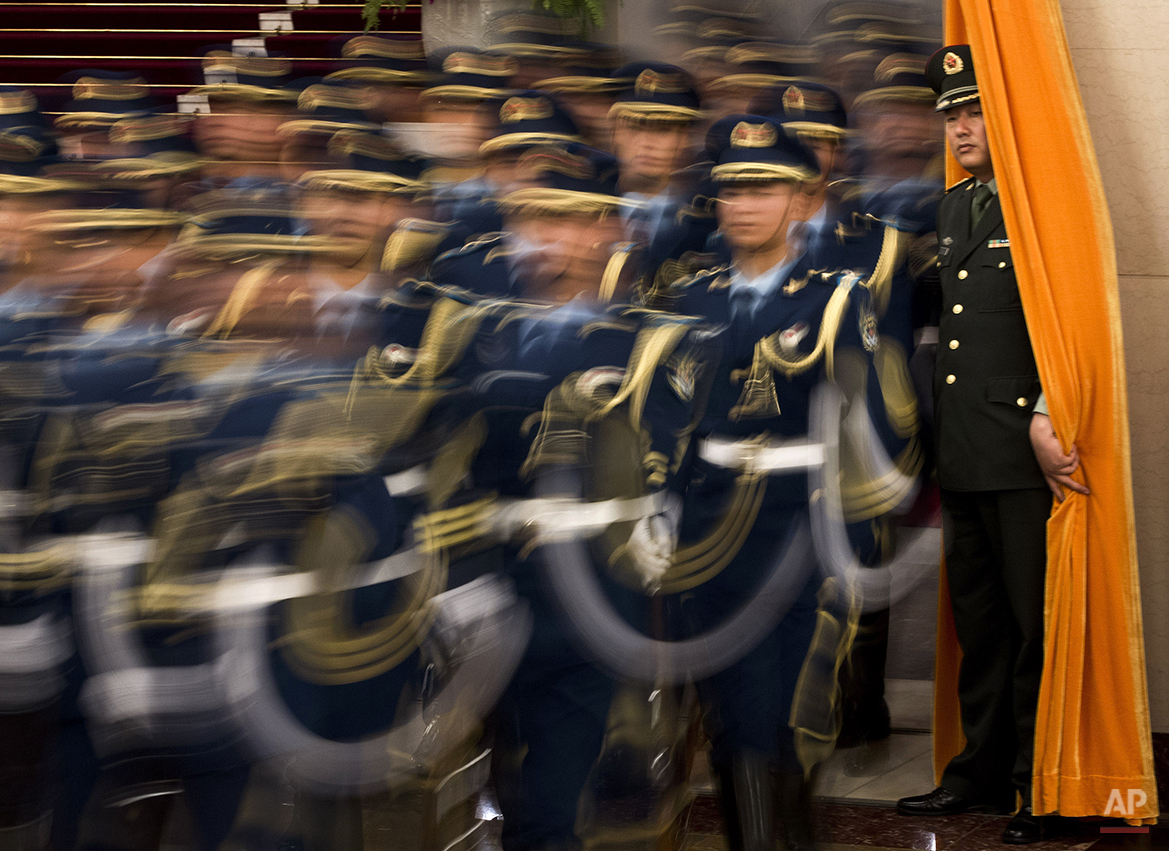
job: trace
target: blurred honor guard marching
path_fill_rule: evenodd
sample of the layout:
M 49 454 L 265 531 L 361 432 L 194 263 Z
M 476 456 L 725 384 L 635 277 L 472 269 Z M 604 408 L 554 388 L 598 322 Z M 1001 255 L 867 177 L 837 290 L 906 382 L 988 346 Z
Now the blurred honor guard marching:
M 820 168 L 813 154 L 771 118 L 741 114 L 720 120 L 710 133 L 725 140 L 711 175 L 719 186 L 716 210 L 733 262 L 679 281 L 673 288 L 676 309 L 726 327 L 724 349 L 687 479 L 679 546 L 661 580 L 662 592 L 676 594 L 684 629 L 707 629 L 726 620 L 760 592 L 786 555 L 795 552 L 800 568 L 784 579 L 789 586 L 767 633 L 738 661 L 700 684 L 732 851 L 775 848 L 778 815 L 787 849 L 804 851 L 815 846 L 810 804 L 813 769 L 831 750 L 835 732 L 832 703 L 834 669 L 842 636 L 829 585 L 822 588 L 806 533 L 810 456 L 806 456 L 811 394 L 821 379 L 860 367 L 863 375 L 878 340 L 870 293 L 858 274 L 813 270 L 809 258 L 788 244 L 789 225 L 802 214 L 802 187 L 819 179 Z
M 702 117 L 698 95 L 689 74 L 676 66 L 660 63 L 639 62 L 626 65 L 614 72 L 614 77 L 626 81 L 626 88 L 618 97 L 610 112 L 613 122 L 613 150 L 620 164 L 620 189 L 630 198 L 646 204 L 629 215 L 631 238 L 648 244 L 663 225 L 668 224 L 685 199 L 686 192 L 675 183 L 678 175 L 692 160 L 695 128 Z
M 1061 483 L 1086 493 L 1086 489 L 1066 477 L 1079 464 L 1074 455 L 1060 459 L 1071 468 L 1053 477 L 1043 466 L 1050 425 L 1037 407 L 1041 389 L 1015 275 L 970 46 L 946 46 L 931 58 L 926 74 L 939 97 L 935 109 L 945 112 L 946 136 L 955 159 L 974 176 L 952 187 L 939 204 L 937 232 L 942 304 L 934 388 L 938 480 L 941 487 L 947 571 L 957 637 L 963 653 L 958 689 L 966 748 L 947 765 L 939 787 L 929 794 L 901 799 L 897 809 L 904 814 L 941 815 L 983 808 L 1011 811 L 1018 792 L 1024 805 L 1005 830 L 1003 841 L 1017 845 L 1043 839 L 1047 824 L 1030 810 L 1035 713 L 1043 661 L 1045 546 L 1052 496 Z
M 573 416 L 619 388 L 627 389 L 626 375 L 651 376 L 653 371 L 635 371 L 630 362 L 639 349 L 639 311 L 624 309 L 630 283 L 622 273 L 626 254 L 617 210 L 628 203 L 617 194 L 615 158 L 577 143 L 533 147 L 521 154 L 516 167 L 520 186 L 500 200 L 505 230 L 442 257 L 435 263 L 435 283 L 504 292 L 551 307 L 495 305 L 508 311 L 469 351 L 478 362 L 470 364 L 486 406 L 467 480 L 479 494 L 489 489 L 523 509 L 541 501 L 530 499 L 530 474 L 581 446 Z M 578 848 L 576 829 L 579 798 L 601 748 L 614 687 L 613 679 L 570 641 L 561 613 L 541 576 L 540 537 L 506 542 L 503 556 L 518 591 L 533 613 L 533 638 L 500 709 L 495 746 L 497 783 L 504 820 L 502 843 L 506 850 Z M 689 395 L 656 432 L 666 441 L 643 448 L 638 486 L 661 487 L 665 461 L 676 452 L 677 435 L 688 430 Z M 599 440 L 593 452 L 606 457 L 616 449 Z M 686 325 L 656 314 L 659 320 L 685 333 Z M 539 523 L 523 523 L 524 534 L 538 530 Z M 539 434 L 531 434 L 532 415 L 540 424 Z

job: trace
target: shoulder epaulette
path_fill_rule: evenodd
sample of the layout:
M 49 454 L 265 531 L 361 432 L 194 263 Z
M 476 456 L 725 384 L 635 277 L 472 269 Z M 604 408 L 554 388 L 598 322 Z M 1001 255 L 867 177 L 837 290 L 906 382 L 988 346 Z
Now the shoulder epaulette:
M 475 236 L 461 246 L 444 252 L 437 257 L 435 262 L 469 255 L 477 251 L 494 245 L 501 241 L 503 236 L 503 232 L 493 232 Z
M 417 219 L 406 219 L 400 222 L 387 241 L 382 258 L 382 271 L 394 271 L 424 260 L 430 256 L 446 237 L 449 231 L 449 226 L 441 223 Z
M 967 184 L 975 179 L 973 176 L 971 176 L 957 182 L 946 189 L 945 191 L 948 195 L 948 193 L 957 189 Z
M 701 281 L 707 278 L 716 277 L 729 271 L 732 266 L 729 264 L 722 264 L 717 266 L 699 270 L 691 274 L 678 278 L 672 285 L 673 288 L 681 288 L 688 287 Z

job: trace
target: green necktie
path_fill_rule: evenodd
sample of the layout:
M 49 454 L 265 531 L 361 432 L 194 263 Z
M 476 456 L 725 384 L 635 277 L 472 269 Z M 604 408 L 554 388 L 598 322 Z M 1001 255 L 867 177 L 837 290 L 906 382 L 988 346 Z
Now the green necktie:
M 991 201 L 993 194 L 989 186 L 985 184 L 981 184 L 976 187 L 972 201 L 971 212 L 971 232 L 977 227 Z

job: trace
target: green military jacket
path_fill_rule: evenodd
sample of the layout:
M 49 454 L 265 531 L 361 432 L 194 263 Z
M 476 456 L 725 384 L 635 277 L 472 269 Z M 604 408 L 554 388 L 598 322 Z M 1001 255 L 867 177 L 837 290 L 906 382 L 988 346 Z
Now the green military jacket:
M 940 202 L 938 211 L 939 273 L 942 299 L 937 360 L 934 377 L 934 400 L 938 479 L 941 488 L 962 491 L 1008 490 L 1046 486 L 1031 447 L 1028 430 L 1040 384 L 1016 280 L 1009 241 L 998 196 L 994 196 L 977 226 L 970 230 L 971 204 L 975 180 L 969 179 L 953 187 Z

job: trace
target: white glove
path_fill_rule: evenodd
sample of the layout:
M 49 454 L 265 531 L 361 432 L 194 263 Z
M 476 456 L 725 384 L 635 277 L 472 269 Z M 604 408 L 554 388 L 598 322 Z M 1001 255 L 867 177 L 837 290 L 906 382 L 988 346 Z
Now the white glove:
M 680 498 L 675 494 L 667 494 L 664 507 L 660 513 L 642 518 L 635 526 L 627 545 L 638 576 L 645 591 L 652 594 L 660 590 L 662 580 L 672 564 L 672 557 L 677 545 L 678 533 L 682 507 Z

